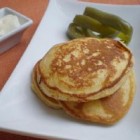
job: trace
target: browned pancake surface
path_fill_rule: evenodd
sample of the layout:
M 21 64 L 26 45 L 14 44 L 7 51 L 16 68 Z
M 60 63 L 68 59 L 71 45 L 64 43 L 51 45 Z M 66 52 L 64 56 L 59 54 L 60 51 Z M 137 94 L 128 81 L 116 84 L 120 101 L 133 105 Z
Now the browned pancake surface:
M 59 100 L 74 101 L 85 101 L 102 98 L 112 94 L 121 86 L 126 79 L 131 69 L 132 69 L 133 63 L 132 55 L 129 49 L 126 48 L 123 44 L 118 41 L 110 39 L 103 39 L 87 38 L 82 39 L 78 39 L 54 46 L 43 58 L 40 63 L 40 73 L 41 79 L 40 86 L 44 93 L 51 97 Z

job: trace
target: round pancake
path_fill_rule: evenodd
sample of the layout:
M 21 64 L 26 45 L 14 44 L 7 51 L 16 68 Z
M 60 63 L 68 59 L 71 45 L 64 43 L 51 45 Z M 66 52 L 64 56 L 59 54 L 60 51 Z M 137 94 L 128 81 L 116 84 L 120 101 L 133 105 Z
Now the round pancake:
M 34 92 L 34 94 L 35 92 L 37 96 L 48 106 L 55 109 L 60 109 L 61 107 L 58 101 L 50 97 L 49 97 L 43 93 L 38 84 L 36 81 L 37 81 L 37 75 L 38 69 L 37 71 L 38 67 L 38 63 L 37 63 L 34 68 L 32 74 L 32 85 L 31 86 Z
M 100 99 L 87 102 L 83 103 L 70 102 L 60 101 L 60 103 L 62 107 L 66 112 L 67 113 L 72 116 L 79 119 L 97 123 L 102 124 L 113 124 L 115 123 L 123 117 L 128 111 L 130 107 L 134 96 L 135 90 L 135 81 L 133 73 L 132 72 L 126 81 L 119 90 L 118 90 L 113 94 L 107 97 Z
M 53 46 L 48 52 L 39 63 L 40 79 L 40 87 L 47 96 L 54 98 L 57 100 L 70 101 L 84 102 L 101 98 L 105 97 L 114 93 L 124 82 L 127 78 L 129 73 L 133 66 L 133 59 L 132 54 L 129 49 L 124 46 L 125 45 L 118 41 L 110 39 L 85 38 L 77 39 Z

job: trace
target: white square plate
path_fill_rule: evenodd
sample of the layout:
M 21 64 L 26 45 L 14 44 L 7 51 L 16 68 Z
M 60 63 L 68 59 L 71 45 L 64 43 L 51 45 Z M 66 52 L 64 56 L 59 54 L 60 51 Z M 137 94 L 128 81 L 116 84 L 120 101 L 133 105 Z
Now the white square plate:
M 138 85 L 137 88 L 136 95 L 132 106 L 129 112 L 120 122 L 115 125 L 109 127 L 87 123 L 82 122 L 71 118 L 62 111 L 54 110 L 47 107 L 35 96 L 31 90 L 30 85 L 31 81 L 31 72 L 34 65 L 54 44 L 66 41 L 67 39 L 66 34 L 66 30 L 69 24 L 72 20 L 76 14 L 82 14 L 86 6 L 92 6 L 103 10 L 120 16 L 124 19 L 128 21 L 133 27 L 134 31 L 133 37 L 129 46 L 133 53 L 135 58 L 135 64 L 136 78 L 137 86 L 140 82 L 140 38 L 140 6 L 129 6 L 96 4 L 93 3 L 79 2 L 75 0 L 51 0 L 49 4 L 48 8 L 39 26 L 31 42 L 23 56 L 14 71 L 6 84 L 0 94 L 0 126 L 1 130 L 6 130 L 12 132 L 35 136 L 41 137 L 45 137 L 65 139 L 94 140 L 92 139 L 103 140 L 133 140 L 140 140 L 140 113 L 139 106 L 140 92 L 140 88 Z

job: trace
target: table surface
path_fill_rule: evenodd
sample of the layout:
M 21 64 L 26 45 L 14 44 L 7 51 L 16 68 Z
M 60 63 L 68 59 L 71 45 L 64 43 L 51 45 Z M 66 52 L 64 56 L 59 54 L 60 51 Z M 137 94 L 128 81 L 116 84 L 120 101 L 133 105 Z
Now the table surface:
M 2 54 L 0 54 L 0 89 L 2 89 L 2 88 L 6 82 L 12 72 L 19 60 L 26 48 L 39 24 L 42 17 L 46 9 L 48 4 L 48 0 L 35 0 L 37 1 L 31 0 L 1 0 L 0 3 L 0 8 L 4 7 L 8 7 L 12 8 L 25 15 L 31 18 L 34 22 L 32 26 L 25 32 L 22 38 L 21 42 L 14 47 L 8 51 Z M 11 134 L 7 132 L 0 132 L 0 139 L 5 140 L 42 140 L 44 139 L 34 138 L 32 137 L 19 135 L 15 134 Z M 114 4 L 140 4 L 140 0 L 81 0 L 83 1 L 87 1 L 99 3 Z

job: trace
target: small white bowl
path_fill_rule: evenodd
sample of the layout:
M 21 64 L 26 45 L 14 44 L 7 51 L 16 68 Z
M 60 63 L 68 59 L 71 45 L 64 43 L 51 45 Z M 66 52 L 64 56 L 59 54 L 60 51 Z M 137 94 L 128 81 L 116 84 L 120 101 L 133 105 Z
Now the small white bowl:
M 0 11 L 0 18 L 1 18 L 7 15 L 11 14 L 17 16 L 18 20 L 19 20 L 20 26 L 5 34 L 1 36 L 0 37 L 0 54 L 4 52 L 10 48 L 14 46 L 18 43 L 20 42 L 23 32 L 34 22 L 29 18 L 25 16 L 10 8 L 6 7 L 5 8 L 1 8 Z

